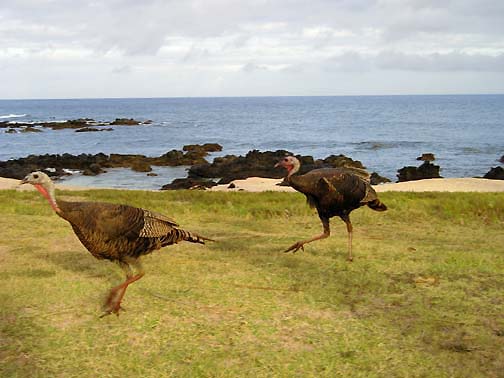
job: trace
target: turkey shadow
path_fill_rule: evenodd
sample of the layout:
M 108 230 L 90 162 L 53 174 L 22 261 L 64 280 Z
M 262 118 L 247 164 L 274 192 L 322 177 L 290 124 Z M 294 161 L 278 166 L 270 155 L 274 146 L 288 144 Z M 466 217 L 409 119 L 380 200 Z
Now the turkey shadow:
M 86 251 L 69 251 L 45 253 L 40 258 L 47 262 L 48 261 L 57 267 L 64 270 L 69 271 L 90 278 L 95 278 L 106 279 L 109 283 L 114 284 L 123 279 L 122 271 L 117 266 L 117 265 L 107 260 L 98 260 Z

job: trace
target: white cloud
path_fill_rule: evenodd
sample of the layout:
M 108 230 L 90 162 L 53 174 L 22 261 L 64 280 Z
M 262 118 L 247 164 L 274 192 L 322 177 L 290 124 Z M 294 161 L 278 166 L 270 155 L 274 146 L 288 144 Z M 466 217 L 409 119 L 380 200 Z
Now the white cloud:
M 155 0 L 138 1 L 130 0 L 79 1 L 67 0 L 3 0 L 0 4 L 0 76 L 4 88 L 15 88 L 7 93 L 0 89 L 0 97 L 33 97 L 34 86 L 40 85 L 47 91 L 45 96 L 88 96 L 89 83 L 106 88 L 113 87 L 116 80 L 123 88 L 123 95 L 138 96 L 138 86 L 125 84 L 118 73 L 127 74 L 130 80 L 140 80 L 157 96 L 198 95 L 198 90 L 204 95 L 270 94 L 278 91 L 282 94 L 300 94 L 304 87 L 307 94 L 341 94 L 349 92 L 390 91 L 386 79 L 405 71 L 416 74 L 408 80 L 409 88 L 399 88 L 405 92 L 417 89 L 437 92 L 438 73 L 460 74 L 460 83 L 464 72 L 485 76 L 484 82 L 492 82 L 488 90 L 504 92 L 504 2 L 489 0 L 461 0 L 444 2 L 431 0 L 249 0 L 197 0 L 177 1 Z M 465 84 L 453 87 L 458 92 L 481 91 L 481 86 L 465 79 Z M 43 73 L 28 85 L 18 85 L 40 67 Z M 56 66 L 61 78 L 48 84 L 43 77 L 54 79 L 51 72 Z M 367 81 L 355 80 L 358 73 L 366 73 Z M 337 77 L 338 85 L 333 88 L 329 83 Z M 235 80 L 241 80 L 241 86 L 236 85 Z M 71 83 L 78 77 L 78 84 Z M 164 81 L 158 78 L 162 72 Z

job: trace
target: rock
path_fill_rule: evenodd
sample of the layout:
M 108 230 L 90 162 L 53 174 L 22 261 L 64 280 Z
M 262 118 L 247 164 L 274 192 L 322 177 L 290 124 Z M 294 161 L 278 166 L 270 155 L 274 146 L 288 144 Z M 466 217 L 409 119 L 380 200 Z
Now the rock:
M 411 181 L 424 179 L 437 178 L 441 178 L 440 173 L 440 167 L 429 162 L 430 161 L 426 161 L 418 167 L 411 166 L 407 166 L 398 170 L 397 178 L 398 176 L 398 182 Z
M 491 179 L 504 180 L 504 170 L 503 168 L 498 166 L 499 167 L 494 167 L 490 169 L 490 171 L 486 173 L 483 177 L 487 179 Z
M 220 178 L 219 184 L 227 184 L 236 179 L 244 179 L 250 177 L 283 178 L 285 175 L 285 171 L 279 168 L 273 167 L 283 156 L 292 155 L 289 151 L 282 150 L 261 152 L 257 150 L 251 150 L 244 156 L 227 155 L 223 157 L 216 157 L 212 163 L 199 164 L 192 166 L 189 170 L 189 177 L 194 178 Z M 364 168 L 361 162 L 353 160 L 343 155 L 332 155 L 322 160 L 315 160 L 310 156 L 297 156 L 301 163 L 301 174 L 305 173 L 313 169 L 325 167 L 340 167 L 347 166 L 359 168 Z
M 94 127 L 83 127 L 85 128 L 81 128 L 74 131 L 77 132 L 93 132 L 108 131 L 112 131 L 115 129 L 111 128 L 103 128 L 99 129 Z
M 36 128 L 31 126 L 29 126 L 21 128 L 21 132 L 23 133 L 30 132 L 42 132 L 42 130 Z
M 147 176 L 154 177 L 154 176 L 158 176 L 158 174 L 153 172 L 149 172 L 148 174 L 147 172 Z
M 435 161 L 435 157 L 433 153 L 423 153 L 421 156 L 416 158 L 416 160 L 423 161 Z
M 504 156 L 503 154 L 499 160 L 499 162 L 504 164 Z
M 124 118 L 116 118 L 112 123 L 111 121 L 110 125 L 139 125 L 141 122 L 131 118 L 130 119 Z
M 104 171 L 100 166 L 100 165 L 93 163 L 94 164 L 90 164 L 89 167 L 88 167 L 84 169 L 82 174 L 86 176 L 95 176 L 99 174 L 104 172 Z
M 171 166 L 190 165 L 207 163 L 205 159 L 198 154 L 191 152 L 184 152 L 176 150 L 172 150 L 158 157 L 147 157 L 143 155 L 115 154 L 107 155 L 100 153 L 95 155 L 87 154 L 73 155 L 69 154 L 55 155 L 33 155 L 23 158 L 0 162 L 0 176 L 11 178 L 21 179 L 29 173 L 38 170 L 42 170 L 48 167 L 53 167 L 60 170 L 60 175 L 64 175 L 63 168 L 83 171 L 84 175 L 96 175 L 102 173 L 108 168 L 130 168 L 139 172 L 149 172 L 152 170 L 151 166 Z
M 191 152 L 192 151 L 196 151 L 215 152 L 222 151 L 222 147 L 220 144 L 216 143 L 206 143 L 202 145 L 198 144 L 186 145 L 183 146 L 183 151 Z
M 154 122 L 151 120 L 147 120 L 143 122 L 142 123 L 142 124 L 147 125 L 151 124 Z
M 133 171 L 140 172 L 148 172 L 152 171 L 151 165 L 144 161 L 134 161 L 130 166 Z
M 236 187 L 237 186 L 233 183 L 230 183 L 227 188 L 228 189 L 235 189 Z
M 223 157 L 214 158 L 214 162 L 195 165 L 190 168 L 188 173 L 190 178 L 220 178 L 219 184 L 227 184 L 236 179 L 243 179 L 254 176 L 262 177 L 279 178 L 284 177 L 284 171 L 274 168 L 275 163 L 289 152 L 281 150 L 274 152 L 266 152 L 262 153 L 256 150 L 248 152 L 246 156 L 227 155 Z
M 378 173 L 374 172 L 373 172 L 370 177 L 371 186 L 372 185 L 377 185 L 379 184 L 391 182 L 391 180 L 385 177 L 379 175 Z
M 100 126 L 115 125 L 119 126 L 124 125 L 138 125 L 143 124 L 147 125 L 153 122 L 149 120 L 142 122 L 133 119 L 117 118 L 111 122 L 98 122 L 90 118 L 80 118 L 73 120 L 68 120 L 61 122 L 43 122 L 29 123 L 23 122 L 13 123 L 4 121 L 0 122 L 0 128 L 15 127 L 20 128 L 38 126 L 45 128 L 50 128 L 54 130 L 67 129 L 79 129 L 80 132 L 89 131 L 108 131 L 113 130 L 112 128 L 102 129 L 97 129 L 88 126 Z
M 5 133 L 17 133 L 17 130 L 13 128 L 10 128 L 6 130 Z
M 184 178 L 180 179 L 175 179 L 169 184 L 162 186 L 161 190 L 168 190 L 189 189 L 204 189 L 212 187 L 216 185 L 214 181 L 206 179 Z
M 354 168 L 365 169 L 365 167 L 360 161 L 356 161 L 344 155 L 341 154 L 336 156 L 335 155 L 331 155 L 328 157 L 322 160 L 324 166 L 328 166 L 337 168 L 338 167 L 350 167 Z
M 75 120 L 68 120 L 64 122 L 52 122 L 40 123 L 39 125 L 43 127 L 49 127 L 55 130 L 71 128 L 76 129 L 85 127 L 87 125 L 88 121 L 87 119 L 77 119 Z

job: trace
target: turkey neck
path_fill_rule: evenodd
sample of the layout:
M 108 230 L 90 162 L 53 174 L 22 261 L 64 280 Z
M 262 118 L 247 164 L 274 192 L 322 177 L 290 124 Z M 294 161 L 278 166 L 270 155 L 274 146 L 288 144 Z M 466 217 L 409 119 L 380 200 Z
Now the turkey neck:
M 45 197 L 51 206 L 54 211 L 60 215 L 61 215 L 61 211 L 58 205 L 55 196 L 55 192 L 54 185 L 51 181 L 51 183 L 47 185 L 37 184 L 34 185 L 37 190 Z
M 296 175 L 297 171 L 291 173 L 286 177 L 286 181 L 296 190 L 302 193 L 306 193 L 309 190 L 302 176 Z

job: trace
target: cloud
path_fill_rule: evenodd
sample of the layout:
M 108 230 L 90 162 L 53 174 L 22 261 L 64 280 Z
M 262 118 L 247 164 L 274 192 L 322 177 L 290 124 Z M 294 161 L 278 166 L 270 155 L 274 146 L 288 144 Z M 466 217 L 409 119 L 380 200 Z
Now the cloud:
M 422 73 L 445 72 L 474 72 L 494 75 L 494 81 L 504 89 L 502 76 L 504 49 L 504 2 L 492 0 L 468 0 L 446 1 L 424 0 L 188 0 L 102 0 L 3 0 L 0 4 L 0 64 L 5 72 L 19 71 L 18 79 L 40 67 L 58 67 L 61 72 L 68 72 L 67 82 L 72 72 L 88 80 L 118 80 L 120 75 L 112 75 L 112 79 L 103 79 L 100 73 L 127 74 L 135 67 L 133 76 L 154 81 L 150 87 L 154 90 L 161 72 L 169 79 L 171 91 L 186 88 L 191 73 L 197 73 L 199 82 L 208 79 L 208 88 L 226 88 L 226 80 L 236 80 L 235 73 L 247 77 L 249 85 L 260 88 L 254 80 L 267 76 L 271 83 L 288 83 L 295 75 L 310 94 L 316 92 L 315 85 L 331 75 L 346 73 L 338 82 L 359 72 L 377 76 L 376 83 L 387 83 L 377 75 L 392 75 L 399 71 Z M 6 73 L 0 77 L 4 84 L 13 79 Z
M 408 54 L 393 52 L 386 52 L 379 54 L 376 58 L 376 66 L 381 69 L 390 70 L 420 71 L 441 72 L 466 71 L 476 72 L 480 71 L 495 72 L 504 72 L 504 54 L 492 56 L 478 54 L 472 55 L 464 53 L 452 52 L 444 54 L 436 53 L 424 55 L 420 54 Z
M 471 72 L 504 72 L 504 53 L 496 56 L 492 56 L 479 54 L 470 54 L 457 52 L 424 54 L 408 54 L 392 51 L 384 51 L 377 54 L 363 54 L 355 52 L 348 52 L 328 58 L 321 65 L 322 69 L 334 72 L 353 72 L 378 71 L 382 70 L 389 71 L 434 72 L 454 72 L 458 71 Z
M 131 66 L 127 65 L 123 65 L 123 66 L 114 67 L 111 71 L 112 73 L 117 74 L 128 74 L 132 72 L 132 70 Z

